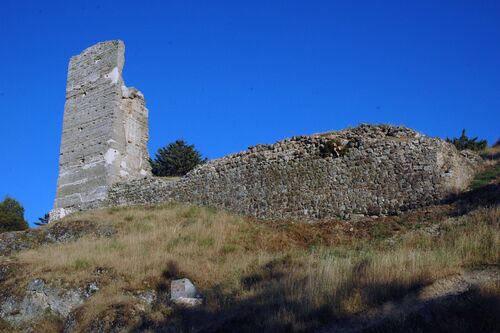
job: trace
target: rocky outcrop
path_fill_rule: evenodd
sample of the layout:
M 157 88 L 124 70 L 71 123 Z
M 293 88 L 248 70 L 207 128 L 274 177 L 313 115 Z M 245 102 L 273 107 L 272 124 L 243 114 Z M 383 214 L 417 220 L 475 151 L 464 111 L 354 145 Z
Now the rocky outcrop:
M 50 225 L 36 229 L 30 229 L 23 231 L 19 231 L 0 233 L 0 256 L 9 256 L 22 250 L 31 249 L 43 245 L 55 243 L 63 243 L 76 240 L 84 236 L 109 237 L 114 235 L 115 231 L 111 226 L 101 225 L 91 221 L 75 220 L 77 221 L 64 221 L 64 223 L 51 223 Z
M 114 184 L 104 205 L 111 206 L 179 201 L 222 208 L 234 212 L 266 219 L 321 219 L 338 217 L 347 218 L 352 214 L 376 215 L 392 214 L 438 202 L 446 198 L 452 193 L 465 189 L 481 162 L 480 156 L 468 151 L 458 152 L 454 146 L 439 139 L 428 137 L 406 127 L 383 125 L 362 125 L 357 128 L 308 136 L 297 136 L 269 145 L 257 145 L 245 151 L 214 160 L 200 166 L 179 180 L 148 178 Z
M 18 295 L 12 294 L 0 300 L 0 317 L 13 326 L 18 327 L 22 327 L 27 326 L 37 320 L 41 319 L 49 313 L 57 317 L 66 318 L 70 312 L 82 304 L 89 297 L 99 289 L 95 283 L 91 283 L 84 288 L 64 289 L 49 286 L 42 279 L 35 279 L 30 281 L 22 295 Z

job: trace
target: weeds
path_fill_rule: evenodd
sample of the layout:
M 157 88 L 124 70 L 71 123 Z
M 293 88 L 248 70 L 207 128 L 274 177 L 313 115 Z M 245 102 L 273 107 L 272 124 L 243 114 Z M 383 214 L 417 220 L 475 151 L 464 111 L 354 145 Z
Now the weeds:
M 84 270 L 89 268 L 92 264 L 92 263 L 90 260 L 86 259 L 81 259 L 79 258 L 74 261 L 72 265 L 71 265 L 74 270 Z
M 493 180 L 497 178 L 500 178 L 500 163 L 497 162 L 496 164 L 490 165 L 484 170 L 476 175 L 476 176 L 472 182 L 470 188 L 473 190 L 477 189 L 483 186 L 488 184 Z

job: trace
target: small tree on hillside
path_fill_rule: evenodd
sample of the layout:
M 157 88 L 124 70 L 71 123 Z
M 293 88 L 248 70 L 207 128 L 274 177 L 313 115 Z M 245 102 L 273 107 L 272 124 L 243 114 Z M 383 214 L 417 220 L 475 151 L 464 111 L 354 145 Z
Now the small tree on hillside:
M 204 163 L 207 159 L 203 159 L 200 153 L 195 149 L 194 145 L 190 145 L 182 140 L 178 140 L 169 144 L 165 147 L 159 149 L 155 155 L 155 159 L 150 160 L 153 175 L 158 176 L 182 176 L 186 174 L 199 164 Z
M 446 141 L 452 143 L 459 150 L 463 150 L 467 149 L 475 151 L 480 151 L 486 148 L 487 146 L 487 141 L 485 140 L 476 141 L 479 139 L 475 137 L 471 139 L 467 137 L 465 128 L 463 129 L 460 137 L 458 138 L 454 138 L 452 139 L 446 138 Z
M 6 197 L 0 204 L 0 232 L 13 231 L 23 230 L 28 229 L 28 225 L 24 218 L 24 207 L 16 200 L 10 197 Z

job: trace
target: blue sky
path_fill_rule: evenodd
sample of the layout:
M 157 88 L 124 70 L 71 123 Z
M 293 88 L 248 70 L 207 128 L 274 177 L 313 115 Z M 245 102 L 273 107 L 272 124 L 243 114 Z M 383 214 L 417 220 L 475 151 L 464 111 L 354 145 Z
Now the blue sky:
M 354 126 L 362 122 L 406 125 L 431 136 L 458 136 L 463 127 L 471 134 L 495 142 L 500 136 L 500 1 L 332 1 L 259 1 L 51 1 L 3 0 L 0 15 L 0 146 L 2 154 L 0 166 L 0 196 L 12 195 L 26 207 L 26 218 L 32 223 L 52 208 L 57 181 L 59 148 L 65 97 L 65 84 L 69 58 L 96 42 L 113 39 L 123 39 L 126 45 L 125 83 L 144 92 L 150 113 L 150 153 L 180 137 L 196 145 L 204 155 L 213 158 L 241 150 L 258 143 L 270 143 L 286 137 Z

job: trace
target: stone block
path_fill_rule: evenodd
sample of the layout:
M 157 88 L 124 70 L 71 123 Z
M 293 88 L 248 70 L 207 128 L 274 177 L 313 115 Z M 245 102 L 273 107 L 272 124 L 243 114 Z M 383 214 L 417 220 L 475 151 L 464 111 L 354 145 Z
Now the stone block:
M 190 280 L 186 278 L 182 279 L 178 279 L 171 282 L 171 301 L 175 301 L 181 298 L 194 298 L 198 299 L 202 297 L 196 288 Z

